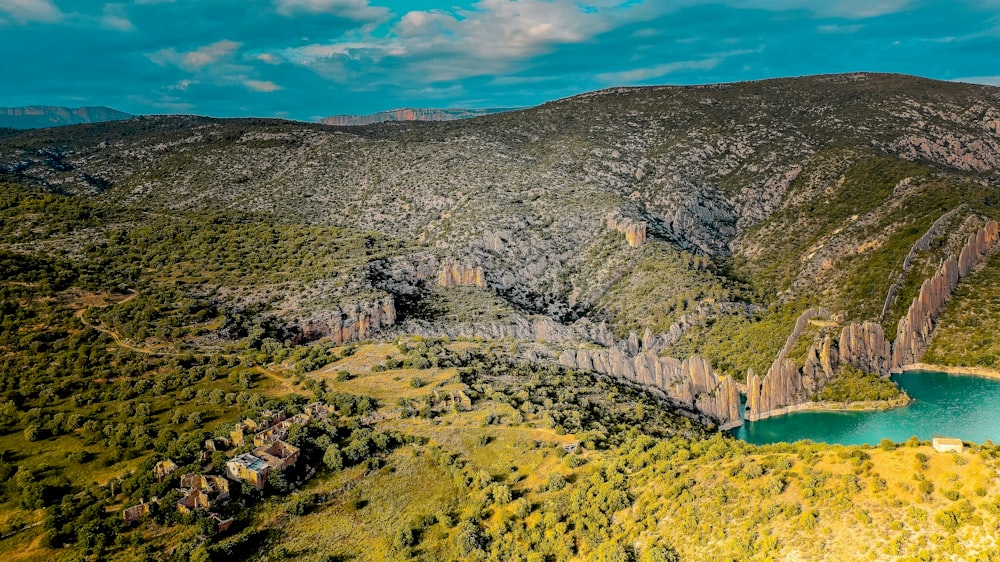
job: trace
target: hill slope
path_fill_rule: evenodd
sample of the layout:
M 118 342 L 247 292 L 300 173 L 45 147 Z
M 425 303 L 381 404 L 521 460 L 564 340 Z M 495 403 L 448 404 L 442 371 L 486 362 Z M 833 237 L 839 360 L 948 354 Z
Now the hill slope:
M 218 212 L 263 213 L 280 221 L 379 234 L 394 248 L 356 259 L 352 269 L 318 276 L 309 287 L 267 286 L 234 279 L 225 283 L 227 299 L 271 313 L 297 337 L 365 338 L 382 331 L 542 340 L 572 347 L 577 341 L 619 346 L 627 357 L 643 349 L 684 359 L 697 353 L 737 380 L 768 369 L 800 312 L 819 304 L 843 320 L 879 320 L 890 335 L 925 278 L 988 218 L 995 218 L 1000 164 L 1000 89 L 895 75 L 851 74 L 693 87 L 616 88 L 474 120 L 340 128 L 266 120 L 218 120 L 190 117 L 155 117 L 62 130 L 29 132 L 0 141 L 0 159 L 11 181 L 157 214 Z M 946 214 L 943 232 L 908 270 L 901 267 L 912 245 Z M 810 331 L 792 360 L 802 363 L 809 339 L 824 336 Z M 884 315 L 883 302 L 898 278 L 903 281 Z M 87 234 L 99 240 L 108 235 L 98 229 Z
M 86 107 L 72 108 L 53 106 L 27 106 L 25 107 L 14 107 L 0 108 L 0 127 L 16 129 L 27 129 L 44 128 L 68 125 L 103 122 L 130 119 L 131 115 L 106 107 Z

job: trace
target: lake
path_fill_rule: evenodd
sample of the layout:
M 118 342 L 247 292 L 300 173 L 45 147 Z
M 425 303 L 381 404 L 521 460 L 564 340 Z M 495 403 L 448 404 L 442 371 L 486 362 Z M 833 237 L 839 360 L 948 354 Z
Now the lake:
M 988 439 L 1000 443 L 1000 380 L 935 372 L 912 371 L 891 377 L 915 400 L 907 407 L 881 411 L 847 412 L 799 412 L 747 423 L 731 432 L 738 438 L 754 444 L 766 444 L 778 442 L 791 442 L 807 439 L 818 442 L 844 444 L 878 444 L 884 437 L 900 443 L 915 435 L 921 440 L 929 440 L 935 436 L 955 437 L 967 441 L 982 443 Z

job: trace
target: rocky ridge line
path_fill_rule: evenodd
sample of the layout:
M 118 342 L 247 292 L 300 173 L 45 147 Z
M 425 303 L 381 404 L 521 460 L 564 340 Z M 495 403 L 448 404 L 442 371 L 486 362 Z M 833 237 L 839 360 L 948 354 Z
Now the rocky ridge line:
M 852 365 L 864 371 L 886 376 L 904 366 L 918 361 L 930 340 L 937 319 L 959 281 L 968 275 L 1000 238 L 997 221 L 991 220 L 969 238 L 958 258 L 949 257 L 933 277 L 924 281 L 919 294 L 914 300 L 908 312 L 899 322 L 896 341 L 891 343 L 886 339 L 883 327 L 874 321 L 852 322 L 842 329 L 838 345 L 835 349 L 828 335 L 821 344 L 812 343 L 802 369 L 786 357 L 808 320 L 815 316 L 816 311 L 808 310 L 800 316 L 785 346 L 764 377 L 760 377 L 751 370 L 747 376 L 745 417 L 749 422 L 767 418 L 788 407 L 806 402 L 834 375 L 839 365 Z
M 714 372 L 709 361 L 703 358 L 693 356 L 683 361 L 668 357 L 658 357 L 655 353 L 647 351 L 632 357 L 616 347 L 593 350 L 584 348 L 563 351 L 558 362 L 565 367 L 592 371 L 616 377 L 661 393 L 669 398 L 709 416 L 718 421 L 721 429 L 729 429 L 743 425 L 739 409 L 740 399 L 738 386 L 731 376 L 720 376 Z
M 969 275 L 972 269 L 998 241 L 998 223 L 991 219 L 984 227 L 970 236 L 957 259 L 953 256 L 946 261 L 932 278 L 924 281 L 918 295 L 913 301 L 906 314 L 899 321 L 897 329 L 897 338 L 894 343 L 891 363 L 893 369 L 899 369 L 906 365 L 918 362 L 931 338 L 936 321 L 959 281 Z
M 908 254 L 904 260 L 902 269 L 896 280 L 890 288 L 887 294 L 879 319 L 884 318 L 895 301 L 896 293 L 902 285 L 906 276 L 911 269 L 916 256 L 920 252 L 930 248 L 930 243 L 941 235 L 944 227 L 963 206 L 960 206 L 945 213 L 935 221 L 925 234 L 913 244 Z

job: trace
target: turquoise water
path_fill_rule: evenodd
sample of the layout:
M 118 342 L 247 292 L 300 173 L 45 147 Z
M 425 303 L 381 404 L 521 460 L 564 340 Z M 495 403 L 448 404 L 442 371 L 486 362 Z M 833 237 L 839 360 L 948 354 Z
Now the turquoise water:
M 885 411 L 847 412 L 800 412 L 748 423 L 732 432 L 740 439 L 756 444 L 797 441 L 807 439 L 818 442 L 845 444 L 878 444 L 884 437 L 900 443 L 915 435 L 922 440 L 929 440 L 935 436 L 946 436 L 979 443 L 989 440 L 1000 443 L 1000 381 L 980 377 L 951 375 L 935 372 L 908 372 L 892 377 L 914 400 L 909 406 Z

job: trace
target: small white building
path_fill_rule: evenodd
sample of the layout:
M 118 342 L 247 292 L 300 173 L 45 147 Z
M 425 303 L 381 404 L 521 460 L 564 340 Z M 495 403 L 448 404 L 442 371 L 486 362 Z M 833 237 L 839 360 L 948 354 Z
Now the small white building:
M 933 437 L 932 445 L 935 451 L 943 453 L 947 452 L 962 453 L 964 448 L 963 442 L 959 439 L 939 437 Z

